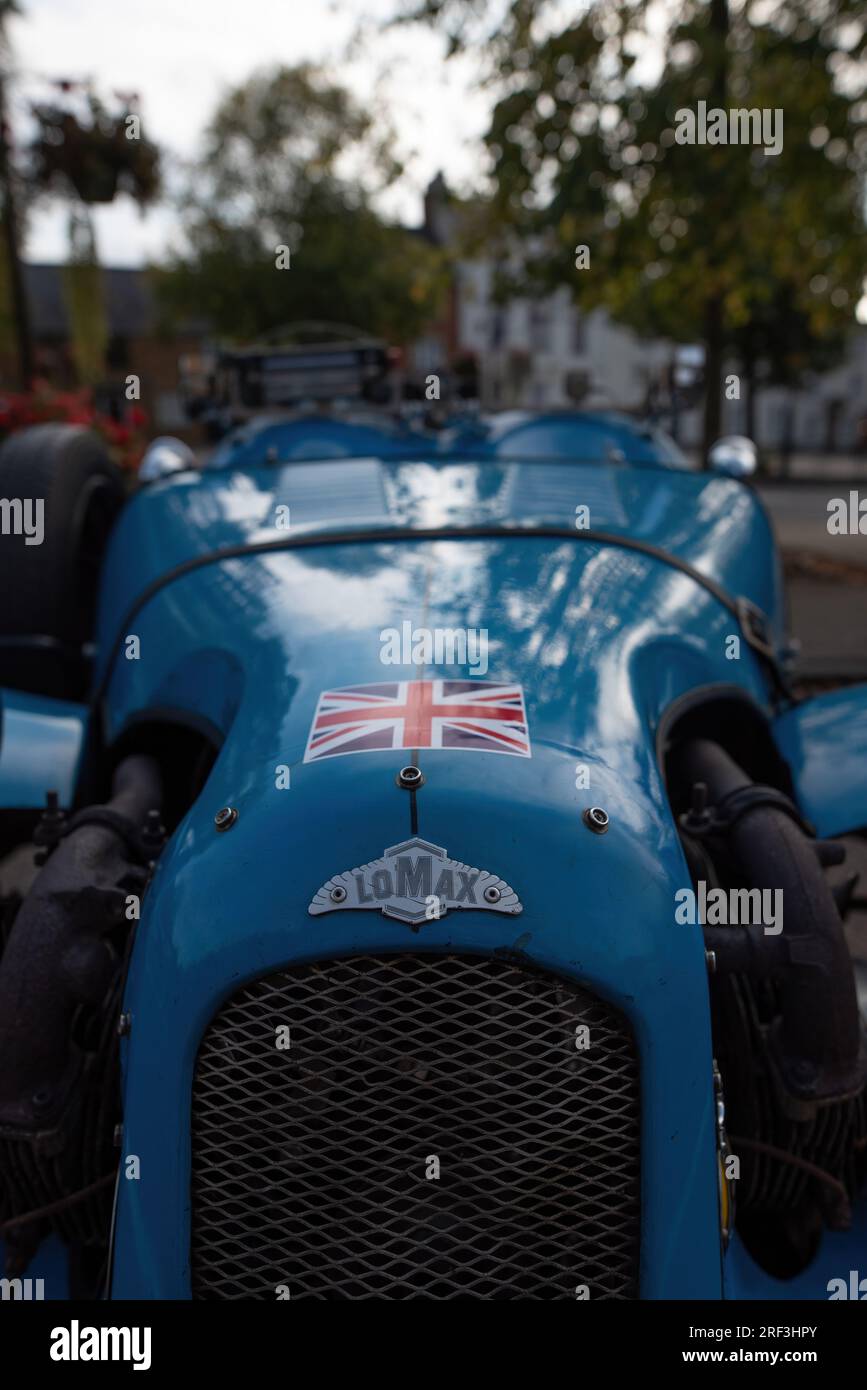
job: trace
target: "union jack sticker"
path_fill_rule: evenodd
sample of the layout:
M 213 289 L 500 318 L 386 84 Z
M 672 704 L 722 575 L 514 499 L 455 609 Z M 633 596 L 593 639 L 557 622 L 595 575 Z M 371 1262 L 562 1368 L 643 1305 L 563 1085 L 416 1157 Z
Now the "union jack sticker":
M 319 697 L 304 756 L 304 763 L 342 755 L 383 750 L 440 748 L 458 751 L 484 751 L 523 757 L 532 756 L 522 686 L 477 680 L 421 680 L 339 687 L 325 691 Z

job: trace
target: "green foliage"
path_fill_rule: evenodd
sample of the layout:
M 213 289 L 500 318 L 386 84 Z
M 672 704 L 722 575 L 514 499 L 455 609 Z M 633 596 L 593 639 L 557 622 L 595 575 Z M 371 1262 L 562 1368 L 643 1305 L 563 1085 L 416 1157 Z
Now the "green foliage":
M 370 207 L 369 194 L 391 182 L 400 170 L 391 153 L 392 133 L 377 126 L 344 89 L 331 83 L 315 70 L 305 66 L 259 74 L 224 99 L 206 132 L 202 157 L 192 173 L 183 211 L 187 248 L 160 269 L 157 282 L 160 301 L 169 320 L 206 319 L 225 337 L 242 342 L 295 319 L 314 319 L 345 322 L 399 341 L 417 334 L 436 309 L 445 279 L 441 257 L 420 238 L 385 223 Z M 289 246 L 291 269 L 276 270 L 277 247 Z
M 685 341 L 708 340 L 710 307 L 715 353 L 732 346 L 753 361 L 764 354 L 772 377 L 791 381 L 802 365 L 834 356 L 851 326 L 867 265 L 864 200 L 867 153 L 867 29 L 864 7 L 849 0 L 775 0 L 729 10 L 725 0 L 682 0 L 668 8 L 669 29 L 660 34 L 661 8 L 638 0 L 630 4 L 592 3 L 565 29 L 558 8 L 545 0 L 507 0 L 487 18 L 468 0 L 423 0 L 414 13 L 445 29 L 453 47 L 481 41 L 498 95 L 487 136 L 499 224 L 524 247 L 524 275 L 512 288 L 550 288 L 566 282 L 585 309 L 601 305 L 640 332 Z M 783 108 L 784 145 L 776 157 L 748 145 L 682 145 L 674 142 L 675 113 L 703 101 L 710 107 Z M 574 246 L 591 246 L 591 271 L 574 270 Z M 654 73 L 649 58 L 656 50 L 661 56 Z
M 79 382 L 88 386 L 97 384 L 104 374 L 108 329 L 101 270 L 97 260 L 92 227 L 87 212 L 79 211 L 70 217 L 70 262 L 62 269 L 62 288 L 69 324 L 71 350 Z
M 102 301 L 101 271 L 97 264 L 71 264 L 62 267 L 63 294 L 69 320 L 70 344 L 79 382 L 88 385 L 95 385 L 103 378 L 107 337 L 106 321 Z
M 15 353 L 17 342 L 16 324 L 13 305 L 7 241 L 0 216 L 0 353 L 5 357 L 12 357 Z

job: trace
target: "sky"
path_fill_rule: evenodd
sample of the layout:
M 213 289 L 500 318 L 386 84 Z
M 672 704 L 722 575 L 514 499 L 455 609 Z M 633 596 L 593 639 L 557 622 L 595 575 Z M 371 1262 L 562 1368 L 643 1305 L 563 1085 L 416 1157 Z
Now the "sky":
M 413 226 L 421 222 L 423 189 L 440 169 L 454 190 L 466 194 L 478 187 L 484 168 L 481 138 L 487 126 L 491 96 L 480 87 L 478 55 L 444 61 L 444 39 L 421 26 L 383 30 L 381 21 L 392 15 L 399 0 L 121 0 L 19 0 L 25 13 L 8 24 L 14 77 L 9 92 L 13 134 L 21 142 L 31 132 L 30 104 L 52 96 L 52 79 L 92 80 L 97 93 L 110 101 L 113 93 L 138 92 L 144 130 L 161 146 L 167 199 L 144 215 L 126 196 L 94 212 L 98 252 L 102 265 L 135 267 L 162 258 L 179 240 L 179 221 L 170 199 L 182 182 L 184 162 L 195 158 L 202 131 L 223 95 L 257 69 L 312 60 L 346 85 L 361 103 L 388 112 L 407 171 L 377 204 L 382 214 Z M 29 261 L 65 262 L 68 254 L 68 210 L 57 200 L 35 207 L 28 221 L 24 252 Z M 671 0 L 658 0 L 650 27 L 662 35 Z M 650 70 L 662 60 L 661 39 L 639 61 Z M 574 11 L 576 0 L 554 0 L 553 17 Z M 360 45 L 352 40 L 363 20 L 369 35 Z M 867 293 L 858 308 L 859 321 L 867 324 Z
M 486 126 L 489 101 L 478 89 L 476 68 L 470 59 L 443 61 L 443 40 L 419 28 L 376 34 L 350 56 L 349 46 L 360 20 L 373 21 L 391 14 L 395 0 L 149 0 L 142 4 L 112 0 L 21 0 L 24 15 L 9 22 L 15 77 L 10 96 L 13 131 L 19 140 L 27 136 L 30 103 L 50 97 L 52 79 L 92 80 L 98 94 L 110 100 L 113 92 L 138 92 L 144 131 L 162 147 L 169 189 L 179 186 L 184 161 L 196 156 L 200 135 L 221 96 L 258 68 L 309 60 L 325 65 L 344 82 L 362 103 L 386 103 L 408 166 L 406 176 L 379 202 L 382 213 L 410 224 L 420 223 L 422 190 L 440 168 L 454 187 L 465 190 L 478 180 L 482 163 L 478 141 Z M 143 215 L 127 197 L 95 211 L 98 252 L 103 265 L 138 266 L 163 255 L 179 237 L 175 211 L 163 205 Z M 29 261 L 65 261 L 68 249 L 67 211 L 57 202 L 33 210 L 28 229 L 24 254 Z

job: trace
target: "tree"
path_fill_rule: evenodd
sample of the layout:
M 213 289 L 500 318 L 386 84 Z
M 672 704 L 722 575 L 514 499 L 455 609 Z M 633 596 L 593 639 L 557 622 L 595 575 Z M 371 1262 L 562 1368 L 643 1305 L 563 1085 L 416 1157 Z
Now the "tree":
M 224 98 L 206 131 L 202 153 L 191 174 L 182 209 L 185 246 L 157 273 L 158 292 L 167 315 L 174 319 L 191 314 L 205 319 L 226 338 L 243 342 L 296 319 L 347 322 L 400 342 L 415 336 L 435 312 L 443 284 L 442 258 L 419 237 L 384 222 L 372 208 L 371 197 L 395 178 L 400 169 L 390 153 L 394 138 L 361 109 L 344 89 L 307 65 L 259 73 Z M 281 246 L 283 268 L 276 269 Z
M 733 327 L 731 346 L 740 367 L 744 400 L 745 433 L 755 438 L 755 407 L 757 390 L 762 386 L 774 385 L 795 388 L 806 371 L 816 372 L 827 370 L 837 365 L 841 359 L 845 340 L 838 334 L 831 335 L 814 330 L 810 316 L 796 306 L 792 285 L 784 283 L 769 285 L 770 295 L 764 303 L 756 301 L 752 306 L 749 319 Z
M 524 273 L 530 285 L 569 284 L 584 307 L 602 306 L 643 333 L 704 342 L 706 358 L 705 451 L 719 430 L 723 355 L 744 341 L 744 328 L 783 301 L 800 318 L 811 341 L 839 341 L 851 326 L 867 263 L 863 205 L 867 147 L 867 34 L 863 6 L 844 0 L 769 0 L 761 6 L 730 6 L 727 0 L 680 0 L 667 8 L 668 28 L 651 32 L 666 11 L 644 0 L 625 5 L 592 0 L 580 17 L 563 29 L 551 0 L 507 0 L 494 12 L 469 0 L 423 0 L 402 18 L 428 21 L 446 30 L 452 51 L 480 41 L 486 52 L 497 98 L 486 138 L 494 184 L 494 204 L 501 224 L 526 247 Z M 784 142 L 778 154 L 743 146 L 678 143 L 679 111 L 696 110 L 701 100 L 711 108 L 782 109 Z M 591 272 L 575 272 L 573 251 L 578 242 L 591 248 Z M 657 74 L 648 76 L 649 55 L 658 52 Z M 780 345 L 780 335 L 765 334 L 766 346 Z
M 0 194 L 2 201 L 3 262 L 0 277 L 2 281 L 2 301 L 9 304 L 9 316 L 17 350 L 19 384 L 24 390 L 30 386 L 33 368 L 32 342 L 19 247 L 19 218 L 16 191 L 16 176 L 9 154 L 10 137 L 8 121 L 6 91 L 10 50 L 6 29 L 7 19 L 21 12 L 16 0 L 0 0 L 0 126 Z

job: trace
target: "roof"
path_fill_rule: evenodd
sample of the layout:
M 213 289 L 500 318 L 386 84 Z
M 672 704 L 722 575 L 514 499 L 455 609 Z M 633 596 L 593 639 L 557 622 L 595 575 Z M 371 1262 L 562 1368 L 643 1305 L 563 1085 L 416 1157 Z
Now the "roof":
M 157 330 L 158 311 L 150 275 L 147 269 L 101 267 L 109 336 L 136 338 L 153 335 Z M 23 270 L 32 331 L 36 339 L 66 339 L 71 335 L 64 294 L 63 275 L 66 266 L 54 264 L 24 264 Z M 205 332 L 204 322 L 179 325 L 179 332 Z

